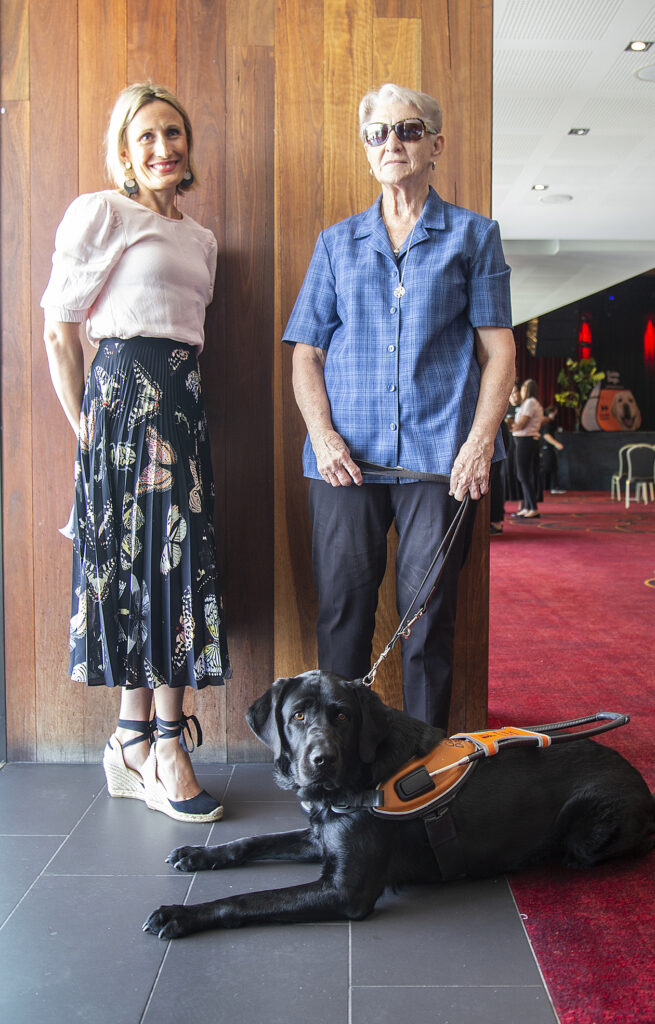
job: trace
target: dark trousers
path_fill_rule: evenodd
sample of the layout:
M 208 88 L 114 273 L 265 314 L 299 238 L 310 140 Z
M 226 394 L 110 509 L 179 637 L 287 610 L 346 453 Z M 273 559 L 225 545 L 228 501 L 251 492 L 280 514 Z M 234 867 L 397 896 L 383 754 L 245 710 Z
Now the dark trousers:
M 394 520 L 398 536 L 396 568 L 397 611 L 400 618 L 408 609 L 459 505 L 448 493 L 447 483 L 373 484 L 334 488 L 321 480 L 311 480 L 309 493 L 310 511 L 313 527 L 313 567 L 319 602 L 317 629 L 319 667 L 351 680 L 365 676 L 370 668 L 378 591 L 386 569 L 387 533 Z M 452 667 L 458 575 L 468 549 L 475 508 L 473 501 L 425 615 L 414 625 L 410 639 L 401 640 L 404 706 L 406 713 L 447 730 L 452 682 Z M 424 590 L 417 606 L 427 596 Z
M 538 475 L 538 439 L 531 437 L 523 437 L 514 435 L 516 458 L 516 473 L 522 492 L 525 510 L 537 510 L 537 503 L 535 483 Z
M 546 490 L 559 488 L 558 475 L 558 460 L 557 451 L 551 444 L 542 449 L 540 456 L 540 470 L 543 488 Z

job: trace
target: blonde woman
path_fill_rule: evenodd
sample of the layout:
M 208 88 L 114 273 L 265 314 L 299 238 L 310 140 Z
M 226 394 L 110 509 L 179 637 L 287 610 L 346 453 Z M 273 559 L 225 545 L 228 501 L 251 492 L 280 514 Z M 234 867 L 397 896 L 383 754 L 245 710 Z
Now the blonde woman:
M 45 316 L 44 336 L 53 386 L 78 440 L 75 470 L 75 501 L 71 522 L 74 552 L 69 674 L 81 683 L 121 688 L 118 726 L 106 745 L 103 762 L 111 796 L 141 799 L 150 807 L 181 821 L 215 821 L 223 815 L 220 803 L 198 785 L 189 756 L 192 724 L 196 746 L 203 740 L 196 718 L 187 719 L 182 709 L 185 688 L 222 684 L 230 675 L 213 535 L 213 487 L 207 430 L 197 358 L 203 347 L 205 309 L 212 297 L 217 255 L 215 236 L 180 210 L 177 199 L 195 182 L 191 124 L 182 104 L 167 89 L 151 84 L 132 84 L 117 97 L 107 132 L 107 168 L 116 188 L 81 196 L 70 205 L 57 231 L 51 277 L 41 302 Z M 80 327 L 85 322 L 87 338 L 98 350 L 85 383 Z

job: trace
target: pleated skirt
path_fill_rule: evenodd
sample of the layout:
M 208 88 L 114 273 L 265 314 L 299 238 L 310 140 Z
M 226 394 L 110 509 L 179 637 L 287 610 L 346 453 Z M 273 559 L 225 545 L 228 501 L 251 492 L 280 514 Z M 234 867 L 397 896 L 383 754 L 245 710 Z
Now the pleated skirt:
M 137 687 L 220 685 L 231 676 L 222 602 L 217 570 L 213 520 L 214 489 L 207 428 L 195 348 L 175 341 L 138 337 L 126 340 L 106 339 L 101 342 L 85 385 L 75 472 L 75 502 L 72 516 L 73 570 L 69 673 L 73 679 L 93 685 Z

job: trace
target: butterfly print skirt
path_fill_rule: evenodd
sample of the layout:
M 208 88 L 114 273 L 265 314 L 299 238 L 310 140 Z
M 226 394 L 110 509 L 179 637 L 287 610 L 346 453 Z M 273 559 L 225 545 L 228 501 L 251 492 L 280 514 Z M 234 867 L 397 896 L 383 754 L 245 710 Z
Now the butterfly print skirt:
M 123 341 L 109 338 L 101 342 L 87 379 L 82 407 L 75 473 L 73 583 L 69 675 L 92 685 L 144 687 L 221 684 L 231 675 L 217 572 L 213 522 L 214 491 L 207 428 L 195 348 L 174 341 L 137 337 Z

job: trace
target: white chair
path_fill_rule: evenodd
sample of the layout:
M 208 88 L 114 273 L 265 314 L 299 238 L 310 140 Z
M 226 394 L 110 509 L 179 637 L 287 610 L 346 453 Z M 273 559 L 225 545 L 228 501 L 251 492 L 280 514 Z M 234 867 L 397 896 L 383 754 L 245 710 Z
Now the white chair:
M 648 495 L 651 501 L 655 501 L 655 446 L 644 444 L 629 445 L 626 455 L 627 473 L 625 487 L 625 508 L 629 508 L 631 484 L 635 483 L 635 500 L 639 500 L 640 493 L 643 497 L 643 502 L 648 504 Z
M 611 498 L 613 501 L 616 491 L 616 500 L 621 501 L 621 482 L 627 473 L 626 454 L 631 445 L 624 445 L 619 449 L 618 456 L 619 461 L 617 472 L 612 475 L 611 480 Z

